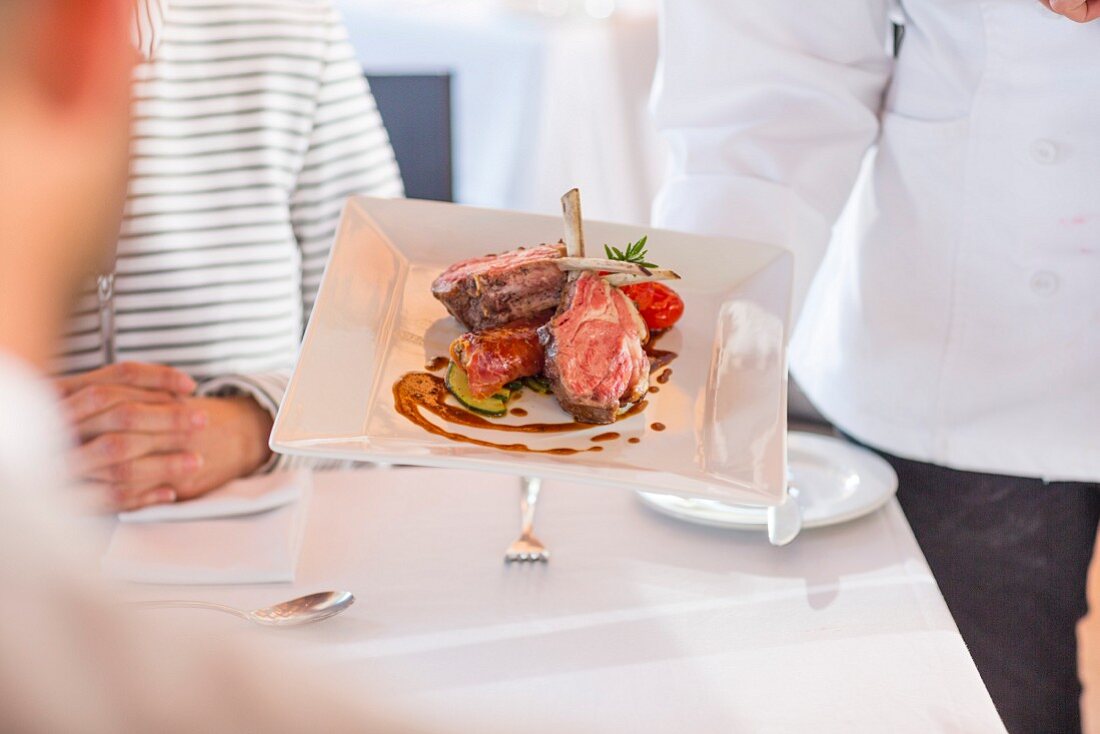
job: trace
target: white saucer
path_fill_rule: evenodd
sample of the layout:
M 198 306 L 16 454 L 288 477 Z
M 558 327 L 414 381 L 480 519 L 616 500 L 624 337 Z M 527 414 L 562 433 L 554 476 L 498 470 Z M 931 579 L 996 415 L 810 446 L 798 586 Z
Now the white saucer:
M 801 509 L 803 528 L 818 527 L 842 523 L 873 512 L 885 504 L 897 493 L 898 479 L 892 467 L 876 453 L 838 438 L 812 433 L 792 431 L 788 435 L 788 474 L 792 497 L 796 499 Z M 733 505 L 712 500 L 696 499 L 651 492 L 637 492 L 642 501 L 657 511 L 675 518 L 702 525 L 740 529 L 767 530 L 767 509 L 761 506 Z

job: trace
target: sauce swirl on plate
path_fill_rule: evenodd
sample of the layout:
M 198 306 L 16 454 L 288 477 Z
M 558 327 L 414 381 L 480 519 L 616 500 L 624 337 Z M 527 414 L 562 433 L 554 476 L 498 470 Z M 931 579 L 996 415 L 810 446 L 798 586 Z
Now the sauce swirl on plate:
M 577 448 L 564 447 L 545 449 L 535 449 L 520 443 L 500 443 L 478 439 L 437 425 L 424 416 L 427 412 L 448 423 L 471 428 L 516 433 L 569 433 L 590 430 L 594 425 L 574 421 L 558 423 L 530 423 L 512 424 L 491 420 L 464 408 L 447 403 L 448 393 L 444 379 L 430 373 L 442 371 L 451 360 L 446 356 L 437 356 L 425 365 L 426 372 L 410 372 L 399 379 L 393 386 L 395 410 L 410 421 L 430 433 L 455 441 L 516 452 L 570 455 L 586 452 L 598 452 L 604 449 L 600 445 Z M 679 356 L 673 351 L 657 349 L 656 344 L 663 332 L 653 334 L 645 347 L 656 383 L 665 384 L 670 379 L 672 371 L 667 366 Z M 648 401 L 642 400 L 620 415 L 618 421 L 642 413 L 648 405 Z M 617 432 L 607 432 L 590 437 L 591 442 L 600 443 L 617 440 L 623 436 Z M 514 407 L 508 412 L 513 416 L 521 418 L 529 415 L 524 408 Z M 650 394 L 657 394 L 661 390 L 656 384 L 647 388 Z M 664 430 L 664 424 L 654 423 L 651 428 L 656 431 Z M 628 442 L 636 445 L 641 439 L 633 436 Z M 519 391 L 513 396 L 518 399 Z
M 509 424 L 495 422 L 462 408 L 447 403 L 448 394 L 444 380 L 432 374 L 421 372 L 411 372 L 400 378 L 393 387 L 395 409 L 408 420 L 429 432 L 456 441 L 516 452 L 541 453 L 556 455 L 572 455 L 584 452 L 596 452 L 604 450 L 602 446 L 593 446 L 581 449 L 567 447 L 547 449 L 534 449 L 519 443 L 498 443 L 475 438 L 440 427 L 427 419 L 421 411 L 426 411 L 450 423 L 481 429 L 520 433 L 566 433 L 592 429 L 592 425 L 578 422 Z M 620 419 L 627 418 L 644 411 L 648 403 L 641 401 L 622 415 Z

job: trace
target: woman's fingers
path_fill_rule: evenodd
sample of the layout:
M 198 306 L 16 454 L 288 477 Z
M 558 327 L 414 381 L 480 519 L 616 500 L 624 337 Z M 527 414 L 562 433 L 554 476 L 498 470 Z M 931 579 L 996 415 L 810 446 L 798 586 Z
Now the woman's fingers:
M 125 403 L 170 403 L 179 401 L 176 395 L 170 393 L 116 385 L 99 384 L 85 386 L 62 399 L 62 409 L 68 416 L 71 422 L 78 425 L 92 417 Z
M 157 487 L 144 492 L 130 499 L 128 503 L 127 510 L 134 510 L 153 505 L 171 503 L 176 501 L 177 494 L 175 490 L 170 487 Z
M 118 385 L 153 390 L 164 391 L 178 395 L 191 395 L 197 387 L 195 381 L 185 373 L 177 369 L 163 365 L 134 362 L 122 362 L 88 372 L 59 379 L 56 383 L 65 397 L 81 389 L 93 385 Z
M 89 500 L 94 511 L 109 512 L 131 511 L 158 504 L 163 504 L 175 502 L 177 498 L 177 490 L 167 486 L 156 486 L 144 489 L 120 487 L 104 483 L 88 483 L 86 487 L 93 495 Z
M 178 452 L 186 449 L 190 436 L 183 432 L 171 432 L 167 433 L 109 433 L 101 435 L 75 449 L 72 458 L 72 465 L 78 476 L 88 476 L 99 469 L 125 463 L 149 455 L 161 453 Z
M 180 432 L 184 433 L 205 427 L 207 421 L 206 412 L 192 408 L 180 401 L 172 401 L 155 404 L 125 401 L 116 404 L 106 410 L 78 423 L 77 430 L 80 440 L 86 442 L 97 436 L 108 433 L 153 433 Z
M 148 490 L 158 486 L 176 487 L 186 482 L 201 470 L 203 463 L 201 455 L 191 452 L 178 452 L 151 455 L 111 465 L 89 472 L 87 476 L 94 480 L 108 483 L 130 495 Z

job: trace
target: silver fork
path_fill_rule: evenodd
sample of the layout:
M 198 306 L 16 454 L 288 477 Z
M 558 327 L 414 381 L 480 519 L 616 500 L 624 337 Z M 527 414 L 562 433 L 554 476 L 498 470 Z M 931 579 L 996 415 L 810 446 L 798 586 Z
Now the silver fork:
M 505 562 L 545 562 L 549 560 L 550 553 L 545 547 L 533 534 L 534 519 L 537 501 L 541 486 L 541 479 L 532 477 L 525 477 L 521 489 L 520 504 L 522 523 L 521 536 L 507 550 L 505 556 Z

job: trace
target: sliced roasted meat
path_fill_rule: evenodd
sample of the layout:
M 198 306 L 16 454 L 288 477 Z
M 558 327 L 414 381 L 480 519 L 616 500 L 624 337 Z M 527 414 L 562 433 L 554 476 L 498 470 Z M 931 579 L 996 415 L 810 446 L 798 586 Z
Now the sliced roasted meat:
M 565 255 L 564 245 L 539 246 L 456 263 L 441 274 L 432 284 L 432 293 L 464 327 L 472 331 L 496 327 L 518 321 L 549 318 L 559 303 L 567 276 L 554 261 Z
M 466 371 L 470 392 L 477 398 L 488 397 L 499 391 L 501 387 L 520 378 L 537 375 L 543 370 L 544 353 L 537 330 L 545 321 L 528 321 L 465 334 L 454 341 L 450 348 L 452 359 Z
M 566 288 L 558 311 L 551 321 L 539 330 L 540 338 L 546 350 L 544 373 L 550 378 L 553 390 L 563 408 L 581 422 L 600 424 L 613 423 L 621 412 L 642 398 L 648 389 L 650 362 L 644 351 L 644 343 L 648 338 L 648 331 L 635 306 L 619 289 L 610 285 L 596 274 L 588 272 L 572 278 Z

